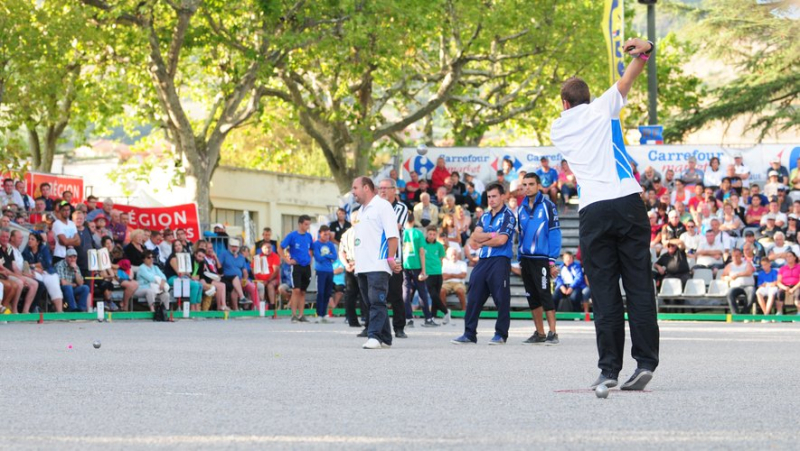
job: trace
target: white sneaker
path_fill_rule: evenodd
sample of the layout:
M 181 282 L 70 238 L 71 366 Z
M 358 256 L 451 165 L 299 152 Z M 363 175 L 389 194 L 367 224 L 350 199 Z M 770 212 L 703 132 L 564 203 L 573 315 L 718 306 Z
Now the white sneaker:
M 363 344 L 362 348 L 367 349 L 381 349 L 382 347 L 381 343 L 378 339 L 370 338 Z
M 442 321 L 442 324 L 445 325 L 451 322 L 451 313 L 448 309 L 448 312 L 444 317 Z

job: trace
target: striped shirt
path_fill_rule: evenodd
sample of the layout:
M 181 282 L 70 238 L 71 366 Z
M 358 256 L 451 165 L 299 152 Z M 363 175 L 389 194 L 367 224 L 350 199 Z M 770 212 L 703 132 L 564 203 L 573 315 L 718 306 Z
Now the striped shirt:
M 399 229 L 399 236 L 402 237 L 404 230 L 404 225 L 406 224 L 408 215 L 408 209 L 406 205 L 402 202 L 396 199 L 392 206 L 393 207 Z M 402 250 L 400 245 L 398 245 L 397 254 L 395 258 L 398 262 L 402 262 Z

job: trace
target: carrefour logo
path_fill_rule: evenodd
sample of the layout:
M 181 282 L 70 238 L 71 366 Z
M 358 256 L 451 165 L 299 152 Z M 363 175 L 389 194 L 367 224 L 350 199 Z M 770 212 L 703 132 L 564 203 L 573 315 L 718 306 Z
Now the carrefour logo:
M 523 167 L 522 163 L 515 157 L 508 155 L 506 155 L 500 158 L 497 158 L 492 162 L 491 167 L 496 171 L 502 169 L 502 161 L 507 159 L 513 162 L 513 169 L 517 171 Z
M 434 169 L 435 165 L 427 156 L 421 156 L 420 155 L 407 159 L 403 166 L 407 172 L 413 171 L 417 173 L 422 177 L 423 177 Z

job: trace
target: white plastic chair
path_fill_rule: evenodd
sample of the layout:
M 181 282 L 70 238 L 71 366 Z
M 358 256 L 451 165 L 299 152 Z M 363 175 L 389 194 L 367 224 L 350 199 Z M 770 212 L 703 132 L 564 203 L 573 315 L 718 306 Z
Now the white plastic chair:
M 694 272 L 693 279 L 702 279 L 707 287 L 715 277 L 712 270 L 708 268 L 694 268 Z
M 694 278 L 689 280 L 688 280 L 683 292 L 683 296 L 688 297 L 703 297 L 706 293 L 706 287 L 704 279 Z
M 670 299 L 675 298 L 680 296 L 682 292 L 681 285 L 681 279 L 667 278 L 662 281 L 661 289 L 659 293 L 659 297 L 665 299 Z
M 728 282 L 721 280 L 713 280 L 708 288 L 707 297 L 726 297 L 728 293 L 729 289 Z

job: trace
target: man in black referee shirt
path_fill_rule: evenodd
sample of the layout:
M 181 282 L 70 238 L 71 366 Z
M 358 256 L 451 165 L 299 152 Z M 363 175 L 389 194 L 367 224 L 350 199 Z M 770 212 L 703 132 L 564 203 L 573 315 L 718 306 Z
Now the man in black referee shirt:
M 393 273 L 390 277 L 387 297 L 392 309 L 392 322 L 396 338 L 408 338 L 404 331 L 406 323 L 404 302 L 402 296 L 402 291 L 403 277 L 402 273 Z M 401 237 L 403 233 L 403 228 L 407 220 L 408 210 L 407 206 L 398 199 L 396 193 L 396 182 L 390 178 L 385 178 L 379 182 L 378 192 L 381 197 L 389 202 L 393 207 L 396 217 L 398 226 L 398 230 Z M 398 263 L 402 264 L 402 254 L 401 247 L 399 246 L 395 258 Z

